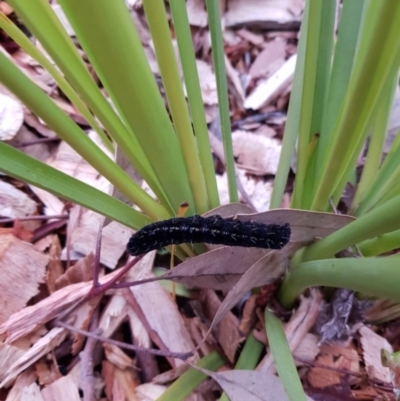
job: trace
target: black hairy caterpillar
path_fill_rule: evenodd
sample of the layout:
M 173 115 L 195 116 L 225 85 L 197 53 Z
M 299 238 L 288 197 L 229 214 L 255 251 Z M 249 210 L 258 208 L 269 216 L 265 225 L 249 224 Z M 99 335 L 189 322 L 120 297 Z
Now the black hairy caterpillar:
M 230 246 L 252 247 L 272 249 L 281 249 L 289 242 L 291 231 L 289 224 L 280 225 L 276 224 L 264 224 L 250 221 L 244 222 L 231 218 L 223 218 L 219 215 L 215 215 L 210 217 L 203 217 L 197 215 L 184 218 L 173 218 L 166 220 L 153 223 L 146 226 L 132 235 L 127 245 L 127 250 L 130 255 L 134 256 L 146 253 L 152 250 L 164 247 L 171 244 L 194 243 L 201 243 L 218 244 Z

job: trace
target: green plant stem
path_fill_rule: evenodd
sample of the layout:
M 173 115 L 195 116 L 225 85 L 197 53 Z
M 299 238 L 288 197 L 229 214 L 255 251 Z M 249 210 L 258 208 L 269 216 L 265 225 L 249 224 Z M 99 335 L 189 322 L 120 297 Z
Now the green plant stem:
M 270 209 L 275 209 L 280 207 L 283 195 L 285 190 L 288 177 L 291 166 L 291 162 L 295 149 L 299 128 L 301 112 L 301 102 L 303 90 L 303 81 L 307 43 L 306 36 L 309 17 L 309 2 L 306 2 L 306 6 L 304 12 L 300 35 L 296 65 L 289 105 L 287 120 L 285 126 L 283 138 L 282 148 L 279 160 L 277 173 L 275 177 L 273 191 L 271 196 Z
M 207 9 L 212 45 L 212 52 L 214 68 L 217 82 L 217 86 L 219 110 L 223 140 L 226 167 L 228 180 L 229 197 L 231 203 L 238 202 L 238 194 L 236 182 L 236 176 L 233 153 L 228 99 L 227 79 L 225 67 L 225 59 L 221 26 L 220 3 L 213 0 L 206 0 Z
M 305 57 L 305 64 L 303 80 L 303 89 L 301 103 L 301 109 L 299 125 L 298 148 L 298 153 L 296 171 L 296 183 L 291 204 L 295 208 L 309 208 L 312 202 L 312 190 L 315 180 L 316 153 L 311 156 L 315 161 L 311 162 L 308 156 L 310 143 L 314 135 L 321 133 L 321 123 L 331 62 L 331 52 L 333 41 L 333 28 L 335 17 L 335 1 L 315 2 L 309 1 L 309 21 L 307 25 L 306 39 L 307 43 Z
M 400 248 L 400 230 L 397 230 L 372 239 L 364 241 L 358 244 L 358 248 L 364 256 L 374 256 L 382 254 L 391 251 L 395 249 Z
M 396 257 L 358 258 L 330 259 L 310 261 L 299 265 L 291 269 L 280 290 L 278 296 L 280 302 L 286 307 L 290 308 L 293 304 L 299 294 L 303 292 L 306 288 L 314 286 L 325 286 L 350 289 L 366 295 L 381 298 L 389 298 L 393 300 L 400 300 L 400 292 L 398 287 L 398 283 L 400 279 L 400 271 L 399 267 L 400 257 L 396 255 Z
M 287 394 L 289 399 L 292 401 L 306 401 L 306 396 L 304 392 L 302 384 L 298 375 L 296 366 L 291 353 L 282 324 L 279 318 L 276 317 L 273 312 L 266 308 L 264 313 L 267 338 L 268 336 L 268 341 L 278 375 Z

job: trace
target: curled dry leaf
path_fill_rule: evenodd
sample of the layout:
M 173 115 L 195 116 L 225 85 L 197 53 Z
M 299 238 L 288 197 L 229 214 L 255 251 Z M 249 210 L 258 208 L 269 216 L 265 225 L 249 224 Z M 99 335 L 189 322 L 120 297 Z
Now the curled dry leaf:
M 255 214 L 238 215 L 237 218 L 242 221 L 252 221 L 271 224 L 283 224 L 288 223 L 291 228 L 291 235 L 290 242 L 300 243 L 306 245 L 316 240 L 321 239 L 355 220 L 352 216 L 302 210 L 290 209 L 277 209 L 266 212 Z
M 288 258 L 286 253 L 274 250 L 270 252 L 251 266 L 243 275 L 232 289 L 231 289 L 219 308 L 209 329 L 209 333 L 228 311 L 230 311 L 243 295 L 253 288 L 274 282 L 283 274 L 287 267 L 288 263 Z

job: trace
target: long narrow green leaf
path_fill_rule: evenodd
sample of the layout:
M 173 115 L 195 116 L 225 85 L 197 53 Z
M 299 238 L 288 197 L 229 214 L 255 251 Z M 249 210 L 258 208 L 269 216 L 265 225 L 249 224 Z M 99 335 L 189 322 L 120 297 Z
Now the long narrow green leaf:
M 316 152 L 311 154 L 309 160 L 309 147 L 312 136 L 321 132 L 321 125 L 324 108 L 325 95 L 328 84 L 331 60 L 331 52 L 333 41 L 333 31 L 335 16 L 335 0 L 328 0 L 323 2 L 315 1 L 310 1 L 309 18 L 307 25 L 305 62 L 299 131 L 298 152 L 296 171 L 296 183 L 292 199 L 292 207 L 303 208 L 310 208 L 312 201 L 312 191 L 315 180 L 315 168 L 316 162 L 311 160 L 317 158 Z
M 301 28 L 296 65 L 289 105 L 288 114 L 283 137 L 282 149 L 280 155 L 277 173 L 275 177 L 273 190 L 270 205 L 271 209 L 279 208 L 281 203 L 286 186 L 288 175 L 290 170 L 292 157 L 295 151 L 295 147 L 298 136 L 301 112 L 301 103 L 303 88 L 303 78 L 304 74 L 307 40 L 307 27 L 309 23 L 309 6 L 310 2 L 308 1 L 305 9 Z
M 210 209 L 216 208 L 219 204 L 219 197 L 216 182 L 214 166 L 210 144 L 206 119 L 201 93 L 200 85 L 190 27 L 186 10 L 186 4 L 184 0 L 174 0 L 169 2 L 173 19 L 183 72 L 187 91 L 187 95 L 196 139 L 198 147 L 210 204 Z
M 276 369 L 286 393 L 291 401 L 306 401 L 306 396 L 297 371 L 286 337 L 283 327 L 282 322 L 275 316 L 273 312 L 266 308 L 264 313 L 266 330 L 269 345 L 275 364 Z
M 214 68 L 217 82 L 217 86 L 219 110 L 225 157 L 227 172 L 229 193 L 230 203 L 238 202 L 238 195 L 236 181 L 236 177 L 233 154 L 230 121 L 227 84 L 227 79 L 225 67 L 225 60 L 221 27 L 220 7 L 220 3 L 213 0 L 206 0 L 207 9 L 212 45 L 212 52 Z
M 123 1 L 111 2 L 107 0 L 62 0 L 60 3 L 75 31 L 80 42 L 124 122 L 136 136 L 167 196 L 169 210 L 173 213 L 177 211 L 182 202 L 187 201 L 189 205 L 189 213 L 194 214 L 195 206 L 183 157 L 182 151 L 149 65 L 139 37 Z
M 13 177 L 48 191 L 65 199 L 81 205 L 89 209 L 97 212 L 134 229 L 138 229 L 149 223 L 150 219 L 146 216 L 128 206 L 122 202 L 94 188 L 51 167 L 30 157 L 25 154 L 0 141 L 0 171 L 1 171 Z

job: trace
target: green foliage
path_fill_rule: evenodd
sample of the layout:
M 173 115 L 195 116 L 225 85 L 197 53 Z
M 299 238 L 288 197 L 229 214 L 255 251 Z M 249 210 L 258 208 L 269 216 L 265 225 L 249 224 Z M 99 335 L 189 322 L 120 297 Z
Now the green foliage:
M 146 57 L 136 29 L 122 1 L 96 0 L 59 0 L 76 33 L 78 40 L 101 82 L 107 97 L 100 90 L 85 66 L 74 44 L 58 20 L 47 0 L 9 0 L 10 4 L 56 64 L 56 69 L 4 15 L 0 15 L 0 27 L 51 73 L 61 89 L 100 137 L 107 152 L 122 154 L 153 190 L 156 200 L 151 197 L 104 151 L 100 148 L 4 55 L 0 53 L 0 81 L 13 92 L 56 133 L 115 186 L 140 212 L 1 143 L 0 148 L 0 170 L 23 181 L 33 184 L 137 229 L 150 222 L 174 216 L 183 201 L 190 204 L 189 214 L 202 213 L 219 204 L 207 130 L 184 0 L 170 2 L 188 98 L 186 103 L 170 36 L 164 2 L 160 0 L 143 0 L 166 95 L 169 115 Z M 383 145 L 393 98 L 397 86 L 400 61 L 400 42 L 397 35 L 400 22 L 400 4 L 399 0 L 367 1 L 307 0 L 298 49 L 297 62 L 279 166 L 270 207 L 279 208 L 283 196 L 292 158 L 297 144 L 296 180 L 291 207 L 300 209 L 326 211 L 339 204 L 346 184 L 354 177 L 358 158 L 367 141 L 369 145 L 366 162 L 351 207 L 351 213 L 358 219 L 320 241 L 298 251 L 292 259 L 289 272 L 279 292 L 280 301 L 290 307 L 299 293 L 309 286 L 320 285 L 348 288 L 376 297 L 397 299 L 397 257 L 372 257 L 400 247 L 400 138 L 396 139 L 382 164 Z M 238 199 L 231 141 L 226 78 L 218 1 L 207 0 L 214 64 L 231 202 Z M 276 319 L 267 311 L 270 326 L 267 330 L 275 360 L 281 375 L 288 363 L 286 341 Z M 335 258 L 337 252 L 358 244 L 359 258 Z M 337 4 L 342 4 L 337 34 L 334 30 Z M 218 354 L 209 354 L 216 368 L 222 361 Z M 284 356 L 280 356 L 279 348 L 285 350 Z

